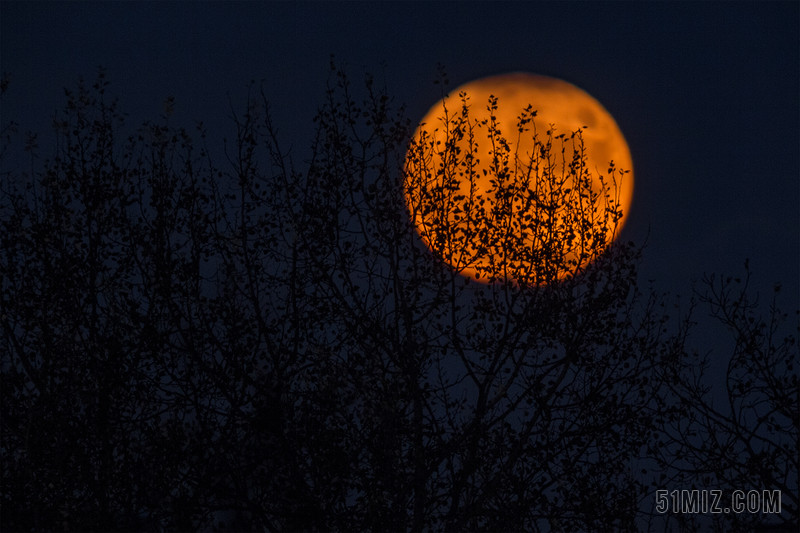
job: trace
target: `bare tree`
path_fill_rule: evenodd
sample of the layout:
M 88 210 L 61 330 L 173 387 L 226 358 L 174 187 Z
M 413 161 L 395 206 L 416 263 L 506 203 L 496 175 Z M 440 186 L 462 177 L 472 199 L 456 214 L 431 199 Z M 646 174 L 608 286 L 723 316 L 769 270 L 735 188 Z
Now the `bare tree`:
M 232 108 L 235 135 L 219 154 L 206 147 L 206 134 L 172 127 L 166 114 L 125 138 L 123 116 L 109 96 L 102 71 L 93 87 L 67 93 L 66 109 L 55 120 L 59 149 L 30 172 L 5 168 L 2 195 L 2 378 L 2 529 L 457 530 L 635 530 L 648 517 L 652 485 L 636 464 L 650 448 L 663 471 L 675 476 L 676 450 L 687 444 L 658 418 L 667 414 L 723 438 L 722 428 L 701 425 L 713 412 L 684 406 L 693 391 L 680 381 L 686 366 L 688 319 L 671 320 L 662 300 L 637 285 L 638 248 L 629 242 L 605 246 L 620 220 L 619 209 L 607 189 L 592 189 L 580 132 L 560 137 L 528 129 L 534 109 L 523 110 L 516 134 L 536 136 L 535 157 L 517 155 L 496 123 L 471 119 L 471 105 L 503 106 L 502 101 L 471 102 L 465 94 L 452 114 L 443 108 L 445 138 L 441 147 L 411 136 L 411 124 L 372 78 L 355 90 L 341 69 L 333 69 L 309 158 L 299 171 L 282 147 L 270 120 L 266 96 L 253 85 L 242 114 Z M 470 150 L 479 142 L 494 142 L 496 178 L 491 198 L 458 194 L 476 176 Z M 475 238 L 498 260 L 480 274 L 492 283 L 477 283 L 459 274 L 457 253 Z M 770 413 L 758 411 L 756 432 L 786 430 L 778 414 L 796 412 L 796 377 Z M 770 458 L 792 465 L 785 438 L 754 449 L 751 465 Z M 792 489 L 781 462 L 763 473 Z M 745 482 L 732 461 L 719 483 Z M 469 218 L 471 231 L 449 231 L 454 215 Z M 417 232 L 415 212 L 443 237 Z M 447 165 L 432 165 L 431 150 L 444 150 Z M 526 247 L 519 235 L 538 235 L 539 248 Z M 762 366 L 764 379 L 782 375 Z M 697 473 L 712 463 L 691 463 Z M 782 348 L 768 357 L 792 356 Z M 727 299 L 717 309 L 734 310 Z M 713 462 L 712 449 L 700 449 Z
M 659 389 L 654 370 L 681 347 L 660 329 L 656 301 L 641 298 L 635 282 L 636 249 L 623 243 L 604 251 L 605 233 L 595 234 L 598 215 L 614 222 L 601 228 L 611 231 L 619 218 L 611 201 L 603 203 L 603 210 L 584 209 L 569 225 L 553 216 L 549 234 L 536 226 L 540 210 L 513 231 L 541 231 L 550 244 L 567 241 L 581 243 L 574 248 L 542 246 L 551 252 L 526 255 L 524 272 L 517 257 L 499 261 L 488 285 L 471 282 L 443 264 L 473 236 L 455 233 L 431 253 L 418 237 L 405 205 L 407 195 L 425 205 L 424 193 L 453 196 L 436 204 L 445 212 L 430 213 L 430 223 L 445 227 L 455 210 L 475 219 L 476 231 L 488 230 L 487 218 L 496 222 L 482 240 L 501 258 L 503 249 L 513 247 L 507 231 L 520 222 L 502 212 L 489 213 L 483 198 L 457 198 L 459 175 L 470 176 L 470 154 L 445 138 L 441 147 L 421 143 L 410 147 L 412 165 L 406 160 L 408 129 L 390 115 L 388 98 L 368 79 L 365 103 L 355 102 L 345 75 L 339 74 L 318 117 L 318 135 L 308 173 L 299 186 L 309 190 L 300 236 L 304 261 L 310 265 L 317 320 L 325 324 L 319 348 L 325 370 L 309 376 L 310 393 L 340 398 L 338 426 L 357 452 L 349 455 L 348 501 L 367 527 L 378 529 L 517 529 L 632 528 L 641 486 L 629 466 L 653 430 L 646 408 Z M 603 198 L 591 192 L 579 132 L 571 138 L 545 139 L 535 161 L 517 159 L 517 173 L 533 175 L 556 207 L 567 210 L 590 195 L 594 204 Z M 446 119 L 451 138 L 495 143 L 497 166 L 515 157 L 495 123 L 484 129 L 487 139 L 480 139 L 465 98 L 459 112 Z M 531 198 L 516 172 L 509 172 L 498 185 L 508 206 Z M 427 150 L 450 150 L 448 168 L 429 168 Z M 567 192 L 555 166 L 577 174 L 578 191 Z M 573 257 L 577 247 L 594 262 L 584 271 Z M 509 266 L 515 268 L 515 283 L 499 279 Z M 415 187 L 414 180 L 441 180 L 435 187 Z M 558 282 L 559 269 L 573 268 L 573 277 Z M 338 375 L 332 384 L 313 376 Z
M 800 360 L 796 336 L 789 331 L 800 331 L 797 312 L 792 320 L 777 304 L 781 285 L 775 285 L 767 316 L 761 316 L 757 298 L 753 297 L 750 287 L 751 273 L 746 261 L 744 277 L 739 278 L 710 275 L 705 277 L 697 296 L 699 301 L 714 320 L 725 327 L 731 335 L 731 353 L 723 359 L 727 366 L 722 387 L 707 373 L 718 353 L 688 356 L 677 365 L 668 368 L 664 381 L 669 384 L 666 401 L 676 407 L 659 422 L 665 428 L 659 444 L 650 448 L 661 469 L 660 486 L 685 490 L 722 489 L 720 508 L 732 508 L 733 492 L 756 493 L 747 512 L 723 512 L 714 517 L 713 524 L 717 530 L 736 531 L 796 531 L 798 526 L 798 452 L 800 420 L 797 365 Z M 681 527 L 696 529 L 710 516 L 678 515 L 671 517 Z M 787 331 L 787 320 L 792 328 Z

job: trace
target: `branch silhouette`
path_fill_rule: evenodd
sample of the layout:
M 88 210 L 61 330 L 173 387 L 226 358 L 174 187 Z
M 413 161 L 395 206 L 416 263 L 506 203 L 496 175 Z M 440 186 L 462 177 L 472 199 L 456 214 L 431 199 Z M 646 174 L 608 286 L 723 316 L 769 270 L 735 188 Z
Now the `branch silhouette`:
M 797 415 L 796 345 L 793 336 L 779 342 L 780 312 L 761 323 L 745 298 L 714 278 L 701 302 L 734 331 L 736 346 L 728 375 L 730 405 L 711 404 L 687 345 L 692 316 L 670 317 L 664 300 L 637 283 L 640 248 L 631 243 L 605 244 L 619 218 L 613 199 L 584 187 L 588 176 L 580 136 L 541 135 L 533 158 L 519 158 L 498 128 L 471 122 L 468 97 L 446 120 L 446 134 L 440 147 L 412 140 L 412 123 L 372 77 L 354 89 L 344 70 L 333 65 L 308 160 L 297 167 L 279 142 L 264 92 L 252 85 L 244 111 L 232 114 L 236 134 L 220 154 L 209 147 L 202 126 L 193 134 L 162 119 L 129 130 L 102 71 L 90 88 L 81 82 L 54 121 L 57 150 L 32 171 L 3 165 L 0 270 L 2 281 L 2 529 L 7 530 L 469 530 L 552 531 L 662 530 L 676 521 L 651 512 L 653 491 L 672 483 L 698 484 L 712 470 L 721 488 L 783 489 L 784 511 L 769 523 L 796 523 Z M 468 185 L 476 177 L 469 146 L 486 138 L 494 143 L 497 208 Z M 475 283 L 458 272 L 482 252 L 498 259 L 481 273 L 494 284 Z M 752 527 L 754 518 L 737 515 L 715 525 L 721 528 Z M 431 149 L 445 151 L 446 166 L 432 169 Z M 576 177 L 570 191 L 554 168 L 561 166 Z M 536 234 L 541 245 L 533 250 L 516 238 Z M 451 227 L 455 214 L 470 221 L 464 228 Z M 466 246 L 477 237 L 484 249 Z M 413 213 L 421 213 L 421 237 Z

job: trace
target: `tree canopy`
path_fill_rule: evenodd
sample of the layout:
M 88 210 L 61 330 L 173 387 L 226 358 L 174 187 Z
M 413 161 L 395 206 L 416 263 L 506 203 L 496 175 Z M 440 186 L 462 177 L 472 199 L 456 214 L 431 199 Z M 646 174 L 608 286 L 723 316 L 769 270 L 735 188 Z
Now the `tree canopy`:
M 167 115 L 130 129 L 101 70 L 95 82 L 66 92 L 66 106 L 54 119 L 57 148 L 25 169 L 2 167 L 0 275 L 2 282 L 2 526 L 4 530 L 433 530 L 584 531 L 681 529 L 709 523 L 721 530 L 797 524 L 798 421 L 797 316 L 781 313 L 776 300 L 763 318 L 746 288 L 732 278 L 710 277 L 695 299 L 731 330 L 735 342 L 721 403 L 702 374 L 705 357 L 691 350 L 692 310 L 677 311 L 636 276 L 641 247 L 624 241 L 605 246 L 619 216 L 615 204 L 584 188 L 601 210 L 576 209 L 590 169 L 581 165 L 580 131 L 560 138 L 540 131 L 538 155 L 497 174 L 497 212 L 456 193 L 469 177 L 470 155 L 446 140 L 475 134 L 469 106 L 502 106 L 503 102 L 457 102 L 443 146 L 414 143 L 412 123 L 370 76 L 355 89 L 342 69 L 333 67 L 308 159 L 296 164 L 286 153 L 271 121 L 267 96 L 254 85 L 241 112 L 234 113 L 235 137 L 219 151 L 208 147 L 208 134 L 170 125 Z M 654 507 L 655 489 L 782 490 L 781 512 L 707 517 L 658 512 Z M 479 232 L 499 261 L 481 273 L 494 283 L 475 283 L 452 267 Z M 553 172 L 534 174 L 550 201 L 538 204 L 520 175 L 558 162 L 575 171 L 577 186 L 568 192 Z M 514 160 L 501 131 L 489 125 L 478 133 L 496 142 L 497 169 Z M 420 236 L 405 199 L 439 208 L 420 215 L 439 236 Z M 454 215 L 472 218 L 475 233 L 447 231 Z M 513 239 L 540 231 L 544 245 L 532 251 Z M 507 212 L 524 201 L 537 206 L 522 221 Z M 429 150 L 443 150 L 450 167 L 433 165 Z M 17 136 L 6 126 L 3 151 Z M 413 185 L 425 176 L 434 186 Z M 566 213 L 548 219 L 548 208 Z

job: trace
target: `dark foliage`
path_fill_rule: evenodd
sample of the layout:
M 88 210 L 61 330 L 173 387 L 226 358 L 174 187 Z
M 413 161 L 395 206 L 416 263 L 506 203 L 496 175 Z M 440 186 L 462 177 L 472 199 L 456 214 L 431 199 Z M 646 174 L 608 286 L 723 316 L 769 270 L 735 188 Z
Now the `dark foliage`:
M 521 283 L 504 282 L 499 270 L 485 273 L 494 284 L 472 283 L 444 265 L 420 240 L 405 208 L 410 123 L 369 77 L 358 99 L 344 74 L 335 69 L 319 115 L 310 158 L 299 171 L 282 149 L 269 118 L 266 97 L 254 88 L 243 114 L 234 116 L 237 137 L 225 146 L 225 165 L 216 164 L 201 127 L 196 134 L 170 126 L 167 115 L 124 138 L 123 114 L 108 97 L 105 78 L 66 94 L 67 106 L 54 120 L 59 145 L 53 155 L 30 169 L 3 169 L 0 266 L 2 285 L 2 530 L 405 530 L 602 531 L 694 526 L 651 512 L 654 488 L 781 488 L 784 513 L 764 520 L 785 525 L 797 520 L 798 356 L 795 337 L 778 337 L 784 317 L 774 306 L 766 322 L 757 317 L 744 292 L 711 278 L 701 299 L 735 335 L 725 408 L 715 407 L 686 345 L 690 316 L 670 317 L 665 302 L 637 285 L 638 247 L 618 242 L 605 251 L 602 235 L 571 235 L 592 263 L 583 269 L 570 250 L 528 257 L 531 271 L 515 273 Z M 555 158 L 569 139 L 546 139 L 541 157 Z M 756 518 L 736 515 L 718 528 L 752 527 Z M 465 101 L 453 130 L 471 125 Z M 425 145 L 410 145 L 420 153 L 416 168 L 425 167 Z M 442 244 L 441 254 L 455 249 L 463 236 Z M 509 206 L 519 193 L 508 175 Z M 613 205 L 602 216 L 617 223 Z M 569 269 L 570 275 L 558 282 L 558 269 Z M 582 159 L 578 135 L 573 160 Z M 5 147 L 15 132 L 3 129 Z

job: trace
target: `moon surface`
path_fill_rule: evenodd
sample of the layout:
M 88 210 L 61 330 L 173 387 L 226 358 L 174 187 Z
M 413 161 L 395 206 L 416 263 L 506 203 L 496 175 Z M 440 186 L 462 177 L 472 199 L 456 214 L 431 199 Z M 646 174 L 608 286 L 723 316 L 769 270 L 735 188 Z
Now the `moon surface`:
M 513 73 L 479 79 L 458 87 L 431 108 L 418 125 L 406 156 L 404 183 L 405 205 L 422 240 L 437 256 L 460 274 L 486 284 L 505 280 L 528 284 L 541 284 L 575 275 L 610 244 L 625 222 L 633 197 L 632 160 L 628 145 L 613 117 L 598 101 L 578 87 L 560 79 L 524 73 Z M 520 126 L 521 112 L 529 106 L 536 114 Z M 508 142 L 504 149 L 500 136 Z

